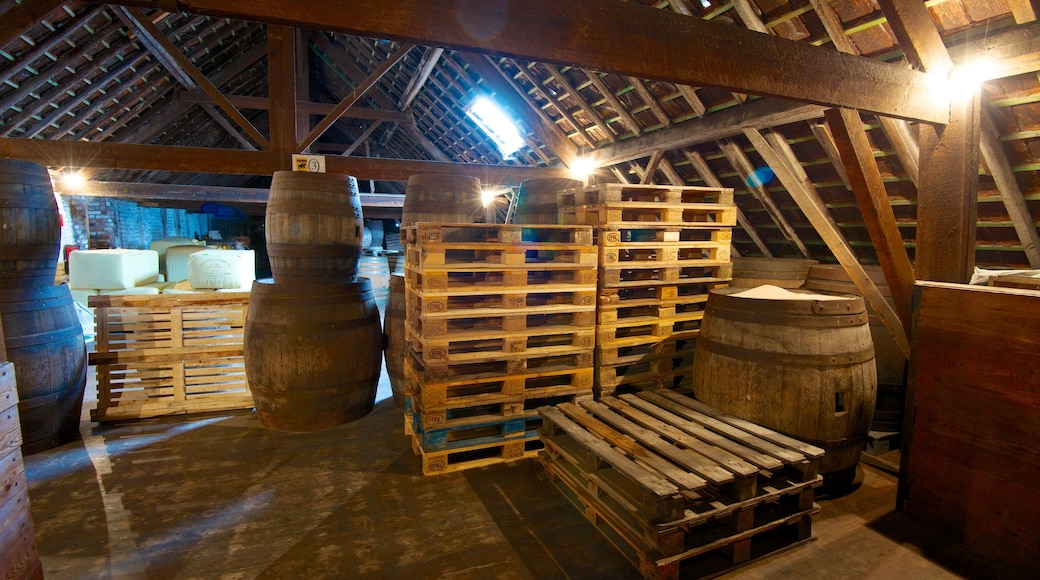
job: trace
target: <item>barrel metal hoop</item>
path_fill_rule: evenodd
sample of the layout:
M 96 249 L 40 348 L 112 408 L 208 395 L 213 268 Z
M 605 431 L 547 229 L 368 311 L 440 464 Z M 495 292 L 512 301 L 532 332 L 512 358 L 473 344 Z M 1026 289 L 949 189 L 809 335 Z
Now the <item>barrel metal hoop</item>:
M 697 348 L 706 350 L 714 354 L 739 360 L 747 360 L 789 367 L 832 367 L 847 366 L 865 363 L 874 360 L 874 349 L 872 345 L 859 351 L 834 354 L 797 354 L 769 352 L 719 343 L 703 336 L 703 334 L 697 339 Z
M 346 200 L 340 203 L 324 201 L 320 202 L 283 199 L 277 199 L 268 202 L 267 207 L 268 217 L 272 213 L 280 213 L 293 216 L 318 215 L 340 217 L 360 217 L 361 213 L 360 205 L 350 203 Z
M 760 325 L 779 326 L 788 326 L 802 328 L 843 328 L 867 325 L 869 321 L 868 313 L 862 311 L 855 314 L 823 316 L 811 315 L 775 314 L 724 308 L 708 303 L 706 310 L 706 316 L 728 321 L 752 323 Z
M 269 243 L 267 249 L 269 257 L 284 258 L 356 258 L 360 256 L 360 250 L 358 246 L 352 245 L 316 244 Z

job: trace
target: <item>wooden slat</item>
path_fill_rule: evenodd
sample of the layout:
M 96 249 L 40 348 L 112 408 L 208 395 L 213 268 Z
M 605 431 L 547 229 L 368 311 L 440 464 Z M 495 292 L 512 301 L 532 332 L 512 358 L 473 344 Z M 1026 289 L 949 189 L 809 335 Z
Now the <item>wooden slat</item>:
M 1040 239 L 1034 219 L 1021 190 L 1014 172 L 997 132 L 988 116 L 982 114 L 981 123 L 980 149 L 985 164 L 993 178 L 1015 230 L 1031 268 L 1040 269 Z
M 710 168 L 699 152 L 695 151 L 684 150 L 684 154 L 694 169 L 706 184 L 711 187 L 723 187 L 721 182 Z M 756 230 L 746 217 L 740 208 L 736 206 L 736 215 L 738 223 L 744 231 L 751 239 L 758 249 L 761 252 L 767 257 L 772 257 L 773 253 L 765 242 L 758 234 Z M 736 251 L 733 255 L 740 255 Z
M 0 46 L 6 45 L 23 32 L 30 26 L 39 22 L 62 4 L 64 0 L 30 0 L 15 4 L 9 5 L 7 10 L 3 14 L 3 18 L 0 18 Z

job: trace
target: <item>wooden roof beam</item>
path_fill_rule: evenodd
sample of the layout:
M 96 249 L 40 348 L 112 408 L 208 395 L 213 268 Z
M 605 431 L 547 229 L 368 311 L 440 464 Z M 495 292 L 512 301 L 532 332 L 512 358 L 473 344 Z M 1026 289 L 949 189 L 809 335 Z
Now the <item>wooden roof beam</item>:
M 988 116 L 982 115 L 982 134 L 980 138 L 980 148 L 983 160 L 996 185 L 1022 245 L 1031 268 L 1040 268 L 1040 236 L 1031 213 L 992 121 Z
M 249 175 L 270 175 L 279 168 L 279 157 L 275 152 L 115 143 L 95 143 L 80 141 L 53 141 L 37 139 L 5 139 L 0 139 L 0 158 L 27 160 L 49 166 L 68 167 L 93 167 L 109 169 L 146 170 L 199 173 L 219 173 Z M 488 184 L 501 185 L 515 185 L 528 178 L 570 177 L 570 171 L 564 168 L 552 168 L 449 163 L 415 160 L 332 156 L 325 159 L 328 172 L 352 174 L 359 178 L 389 181 L 407 181 L 412 174 L 431 173 L 474 176 Z
M 354 106 L 347 110 L 340 118 L 349 118 L 369 120 L 375 120 L 405 124 L 414 123 L 414 119 L 409 113 L 397 111 Z M 229 101 L 240 109 L 270 110 L 270 103 L 268 98 L 243 95 L 226 95 Z M 320 115 L 326 115 L 333 111 L 335 104 L 297 100 L 297 110 L 302 113 Z M 211 102 L 207 95 L 199 91 L 180 91 L 174 96 L 174 101 L 193 104 L 199 104 Z
M 244 188 L 126 182 L 109 182 L 93 181 L 86 184 L 82 190 L 74 192 L 68 192 L 67 195 L 106 197 L 139 201 L 150 201 L 163 200 L 187 202 L 201 202 L 266 204 L 269 198 L 269 188 Z M 362 207 L 402 208 L 404 199 L 404 194 L 368 193 L 360 194 Z
M 193 0 L 177 2 L 177 7 L 188 12 L 346 33 L 551 63 L 587 67 L 627 76 L 695 86 L 710 85 L 749 93 L 861 110 L 907 119 L 943 124 L 949 120 L 948 101 L 930 92 L 927 74 L 906 68 L 756 32 L 641 5 L 605 0 L 504 0 L 490 4 L 481 0 L 355 0 L 347 12 L 337 3 L 302 2 L 290 3 L 260 2 L 253 0 Z M 116 4 L 158 7 L 158 0 L 120 0 Z M 690 54 L 711 54 L 712 58 L 690 58 Z
M 11 5 L 0 20 L 0 46 L 5 45 L 22 33 L 32 25 L 37 23 L 43 19 L 62 4 L 64 0 L 33 0 Z
M 707 162 L 699 152 L 684 150 L 685 156 L 691 165 L 709 187 L 723 188 L 724 186 L 707 164 Z M 773 254 L 764 240 L 758 235 L 757 231 L 754 227 L 748 220 L 738 205 L 736 209 L 738 223 L 756 246 L 766 257 L 773 257 Z

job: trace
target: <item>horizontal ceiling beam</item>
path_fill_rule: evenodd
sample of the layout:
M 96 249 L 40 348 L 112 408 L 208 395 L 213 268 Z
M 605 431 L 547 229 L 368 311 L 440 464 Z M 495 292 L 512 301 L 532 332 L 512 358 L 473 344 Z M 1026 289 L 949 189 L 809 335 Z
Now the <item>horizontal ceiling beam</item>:
M 341 117 L 394 122 L 405 124 L 414 123 L 412 115 L 404 112 L 375 109 L 364 107 L 351 107 Z M 239 109 L 270 110 L 270 100 L 266 97 L 258 97 L 243 95 L 226 95 L 228 100 Z M 334 110 L 335 104 L 313 102 L 307 101 L 297 101 L 297 110 L 302 113 L 321 115 L 326 115 Z M 174 100 L 182 103 L 203 104 L 213 103 L 211 98 L 201 91 L 181 91 L 175 95 Z
M 931 92 L 927 75 L 909 68 L 755 32 L 738 27 L 617 0 L 409 0 L 354 0 L 350 2 L 277 2 L 269 0 L 177 0 L 177 7 L 186 12 L 316 29 L 593 69 L 623 75 L 696 86 L 716 86 L 733 90 L 831 106 L 858 109 L 905 119 L 946 124 L 949 112 L 948 97 Z M 170 7 L 172 1 L 123 0 L 109 3 L 135 6 Z
M 79 141 L 50 141 L 38 139 L 4 139 L 0 140 L 0 159 L 16 159 L 32 161 L 51 167 L 79 167 L 170 171 L 177 172 L 270 175 L 279 168 L 280 156 L 275 152 L 113 143 L 95 143 Z M 571 177 L 569 170 L 558 168 L 551 168 L 450 163 L 431 161 L 352 157 L 326 157 L 326 167 L 329 172 L 351 174 L 360 179 L 391 181 L 407 181 L 413 174 L 447 174 L 472 176 L 489 185 L 515 185 L 528 178 Z
M 246 188 L 122 182 L 90 181 L 80 190 L 75 191 L 59 192 L 65 195 L 75 195 L 113 198 L 140 201 L 154 201 L 165 200 L 183 202 L 253 204 L 266 204 L 269 198 L 269 188 Z M 360 193 L 362 207 L 395 208 L 403 208 L 404 194 Z

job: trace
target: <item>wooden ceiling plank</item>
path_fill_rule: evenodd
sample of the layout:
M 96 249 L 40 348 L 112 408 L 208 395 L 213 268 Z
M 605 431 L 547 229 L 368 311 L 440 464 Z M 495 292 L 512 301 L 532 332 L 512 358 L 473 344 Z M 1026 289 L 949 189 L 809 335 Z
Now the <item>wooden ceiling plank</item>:
M 29 0 L 10 6 L 0 19 L 0 46 L 6 45 L 24 32 L 31 26 L 43 20 L 63 3 L 63 0 Z
M 589 156 L 602 166 L 646 157 L 657 149 L 669 150 L 718 140 L 740 134 L 745 127 L 765 128 L 823 117 L 824 107 L 770 99 L 761 99 L 747 105 L 733 108 L 647 134 L 637 139 L 630 139 L 593 151 Z
M 684 150 L 683 151 L 685 156 L 693 168 L 707 185 L 711 187 L 721 188 L 725 187 L 710 168 L 706 161 L 700 153 L 696 151 Z M 737 219 L 738 223 L 756 246 L 766 257 L 773 257 L 773 253 L 769 248 L 767 243 L 763 240 L 738 206 L 737 209 Z
M 897 157 L 907 175 L 916 187 L 919 183 L 920 173 L 920 152 L 918 144 L 909 125 L 905 120 L 882 116 L 878 116 L 882 128 L 892 145 Z
M 53 141 L 37 139 L 13 139 L 1 138 L 0 143 L 0 158 L 34 161 L 48 166 L 69 167 L 92 167 L 115 169 L 254 175 L 269 175 L 278 169 L 279 161 L 277 154 L 270 151 L 257 151 L 119 143 L 96 143 L 81 141 Z M 371 179 L 389 181 L 407 181 L 412 174 L 431 173 L 474 176 L 489 184 L 514 185 L 528 178 L 570 177 L 569 169 L 554 168 L 451 163 L 429 161 L 354 157 L 327 157 L 326 164 L 328 171 L 354 175 L 360 179 Z
M 559 113 L 562 118 L 567 121 L 590 147 L 594 147 L 596 142 L 587 132 L 584 126 L 575 119 L 566 106 L 561 103 L 559 99 L 543 86 L 543 82 L 538 78 L 523 65 L 514 61 L 516 65 L 520 75 L 527 79 L 528 83 L 536 89 Z M 526 92 L 523 92 L 524 99 L 528 101 L 529 105 L 532 109 L 537 108 L 542 111 Z M 553 124 L 557 124 L 556 120 L 552 120 Z
M 478 74 L 491 90 L 496 94 L 503 104 L 513 110 L 532 130 L 535 134 L 561 162 L 568 166 L 572 166 L 577 156 L 577 148 L 571 140 L 565 136 L 553 122 L 542 117 L 543 113 L 529 101 L 525 93 L 487 57 L 479 54 L 458 52 L 463 61 Z
M 166 66 L 168 71 L 186 88 L 193 89 L 197 86 L 203 89 L 224 112 L 262 148 L 267 149 L 270 145 L 268 141 L 237 108 L 228 101 L 219 90 L 205 76 L 151 21 L 139 8 L 121 8 L 116 11 L 126 24 L 137 33 L 138 37 L 148 48 L 151 53 Z
M 596 71 L 590 71 L 582 69 L 582 71 L 599 93 L 603 96 L 633 134 L 633 135 L 638 136 L 642 133 L 642 129 L 613 92 L 610 89 Z
M 100 6 L 95 6 L 76 17 L 63 27 L 47 37 L 44 42 L 39 42 L 29 50 L 18 56 L 17 61 L 18 66 L 5 66 L 0 69 L 0 84 L 5 83 L 9 80 L 27 65 L 31 65 L 46 54 L 53 51 L 61 45 L 65 44 L 65 40 L 71 36 L 74 31 L 95 18 L 104 8 Z M 76 49 L 70 56 L 62 55 L 60 60 L 66 64 L 71 60 L 75 63 L 79 57 L 73 57 L 80 52 Z M 7 41 L 0 40 L 0 46 L 4 45 Z M 0 26 L 7 25 L 6 21 Z
M 271 24 L 267 26 L 267 76 L 269 111 L 270 149 L 280 155 L 283 160 L 279 170 L 292 170 L 291 155 L 294 151 L 299 130 L 297 124 L 299 120 L 297 85 L 297 71 L 297 43 L 295 30 L 285 26 Z
M 832 134 L 828 126 L 824 123 L 812 122 L 810 127 L 817 141 L 825 152 L 846 189 L 852 192 L 852 187 Z
M 904 357 L 909 358 L 910 354 L 909 340 L 897 314 L 877 288 L 850 247 L 830 220 L 828 210 L 809 195 L 804 182 L 800 181 L 789 169 L 782 157 L 756 129 L 746 129 L 743 134 L 751 141 L 752 145 L 774 171 L 777 177 L 791 195 L 803 213 L 823 239 L 867 301 L 878 315 Z
M 695 88 L 684 85 L 677 85 L 677 89 L 697 116 L 700 117 L 704 116 L 707 111 L 707 108 L 696 93 Z
M 659 149 L 653 152 L 650 157 L 645 168 L 642 169 L 642 173 L 640 181 L 640 185 L 652 184 L 654 176 L 664 156 L 664 151 Z
M 413 118 L 409 113 L 392 110 L 386 110 L 355 106 L 347 110 L 340 118 L 351 118 L 369 120 L 376 120 L 406 124 L 415 122 Z M 243 95 L 226 95 L 229 101 L 240 109 L 270 110 L 270 102 L 268 98 Z M 302 113 L 318 115 L 326 115 L 333 111 L 336 104 L 297 100 L 297 110 Z M 211 102 L 207 95 L 199 91 L 179 91 L 174 100 L 187 103 L 198 104 Z
M 858 112 L 845 109 L 831 109 L 825 113 L 827 124 L 831 129 L 843 164 L 847 169 L 856 200 L 890 290 L 897 314 L 902 322 L 905 334 L 909 336 L 912 324 L 911 315 L 911 293 L 915 281 L 913 267 L 907 254 L 901 234 L 870 143 Z
M 831 0 L 810 0 L 811 5 L 819 18 L 836 49 L 841 52 L 856 55 L 860 55 L 859 51 L 855 46 L 844 29 L 842 21 L 836 12 L 830 4 Z
M 616 137 L 614 133 L 602 118 L 581 96 L 559 68 L 552 65 L 546 65 L 553 75 L 556 80 L 564 89 L 567 93 L 571 95 L 585 114 L 600 130 L 604 134 L 604 138 L 612 142 L 616 142 Z M 589 144 L 594 147 L 596 144 L 590 139 Z
M 755 169 L 741 147 L 731 140 L 724 140 L 719 142 L 720 149 L 743 180 L 750 193 L 760 202 L 783 236 L 799 253 L 803 258 L 812 259 L 811 254 L 781 210 L 765 187 L 757 183 L 753 177 Z
M 980 139 L 981 154 L 1000 194 L 1027 258 L 1031 268 L 1040 269 L 1040 236 L 1031 213 L 992 121 L 988 116 L 982 115 L 982 133 Z
M 716 86 L 737 91 L 850 108 L 942 125 L 948 120 L 948 105 L 929 95 L 927 74 L 902 67 L 731 26 L 637 4 L 603 0 L 504 0 L 492 3 L 475 0 L 355 0 L 347 12 L 339 4 L 259 2 L 255 0 L 194 0 L 177 4 L 188 12 L 348 33 L 550 63 L 588 67 L 626 76 L 697 86 Z M 141 0 L 120 0 L 116 4 L 141 5 Z M 473 25 L 495 33 L 474 34 Z M 690 58 L 691 54 L 713 56 L 709 58 Z
M 389 70 L 404 58 L 414 45 L 405 43 L 399 46 L 397 50 L 370 75 L 338 104 L 333 110 L 320 121 L 296 147 L 295 152 L 304 152 L 340 118 L 342 114 L 364 96 L 366 92 L 376 85 Z

